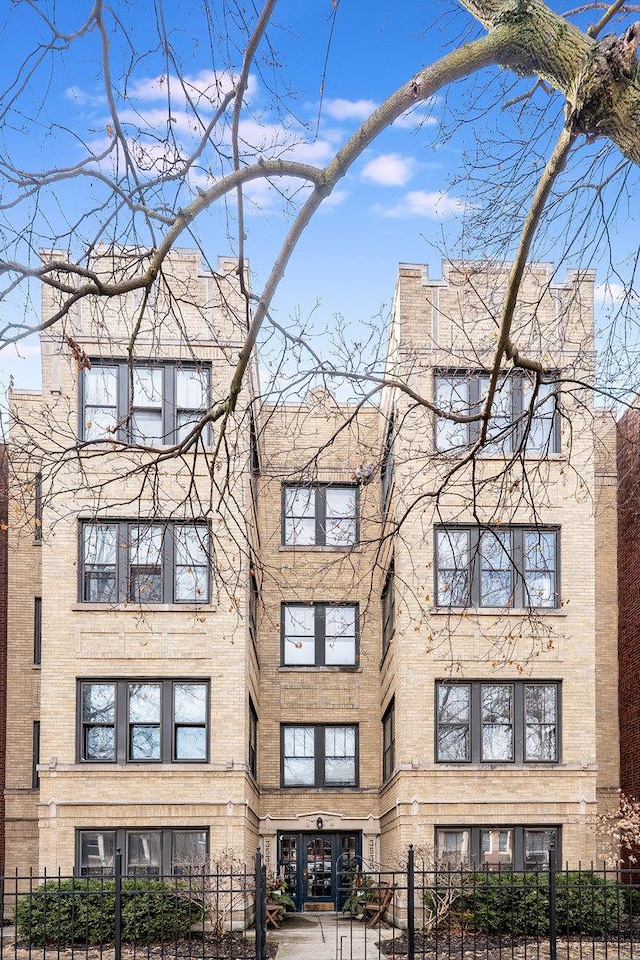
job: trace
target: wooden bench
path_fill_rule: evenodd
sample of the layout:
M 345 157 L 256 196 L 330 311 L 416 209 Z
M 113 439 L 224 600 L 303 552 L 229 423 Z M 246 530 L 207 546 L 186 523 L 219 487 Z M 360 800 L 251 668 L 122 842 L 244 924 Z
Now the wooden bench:
M 384 917 L 384 913 L 391 903 L 395 890 L 395 886 L 385 882 L 381 881 L 378 887 L 373 893 L 372 899 L 368 899 L 364 904 L 364 917 L 368 928 L 372 928 Z
M 276 929 L 280 928 L 281 916 L 283 909 L 282 905 L 276 903 L 268 902 L 266 904 L 266 926 L 272 925 L 271 926 Z

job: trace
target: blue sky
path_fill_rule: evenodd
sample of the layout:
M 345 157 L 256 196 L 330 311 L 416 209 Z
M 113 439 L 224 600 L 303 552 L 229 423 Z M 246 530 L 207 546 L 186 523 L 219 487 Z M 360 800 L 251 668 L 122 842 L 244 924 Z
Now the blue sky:
M 437 277 L 442 252 L 459 257 L 462 212 L 474 202 L 473 190 L 455 182 L 467 153 L 476 149 L 474 137 L 494 136 L 498 122 L 509 132 L 512 119 L 482 110 L 495 94 L 483 77 L 463 83 L 393 125 L 369 148 L 321 208 L 295 251 L 273 306 L 280 322 L 311 315 L 316 329 L 323 330 L 340 314 L 352 329 L 389 308 L 398 262 L 426 262 Z M 385 97 L 475 27 L 455 3 L 340 0 L 336 7 L 329 1 L 282 0 L 268 35 L 275 52 L 251 77 L 247 99 L 251 114 L 244 119 L 243 136 L 269 150 L 322 165 Z M 22 121 L 3 131 L 2 148 L 27 166 L 41 167 L 76 162 L 80 141 L 97 149 L 106 136 L 109 118 L 100 77 L 96 37 L 80 40 L 32 75 L 19 100 Z M 117 85 L 130 68 L 124 117 L 150 131 L 167 129 L 166 67 L 157 49 L 147 1 L 117 0 L 114 5 L 132 43 L 130 50 L 122 34 L 113 34 L 112 69 Z M 255 183 L 247 188 L 247 249 L 256 290 L 265 279 L 275 253 L 290 224 L 296 198 L 284 204 L 275 190 Z M 212 66 L 220 70 L 198 20 L 198 0 L 165 2 L 166 25 L 194 90 L 204 89 L 211 82 Z M 33 46 L 43 28 L 27 4 L 12 5 L 2 26 L 7 55 L 1 72 L 6 104 L 15 67 Z M 85 179 L 49 198 L 45 212 L 53 232 L 75 217 L 93 195 L 94 186 Z M 36 387 L 39 382 L 36 343 L 0 353 L 0 379 L 13 376 L 17 387 Z M 217 210 L 196 225 L 198 239 L 213 262 L 218 254 L 235 253 L 235 243 L 228 240 L 224 214 Z M 88 2 L 48 0 L 64 29 L 71 29 L 91 7 Z M 242 33 L 230 17 L 220 25 L 231 68 L 239 67 Z M 189 113 L 176 97 L 171 121 L 177 144 L 189 142 Z M 164 150 L 149 137 L 142 144 L 147 164 L 161 163 Z M 467 115 L 479 115 L 476 124 L 453 127 L 452 114 Z M 28 231 L 29 221 L 16 214 L 17 233 Z M 23 310 L 25 305 L 14 298 L 4 309 Z M 284 96 L 280 113 L 276 108 L 273 93 Z M 35 300 L 25 308 L 29 317 L 38 308 Z M 132 48 L 141 56 L 130 60 Z M 199 185 L 195 174 L 190 189 Z

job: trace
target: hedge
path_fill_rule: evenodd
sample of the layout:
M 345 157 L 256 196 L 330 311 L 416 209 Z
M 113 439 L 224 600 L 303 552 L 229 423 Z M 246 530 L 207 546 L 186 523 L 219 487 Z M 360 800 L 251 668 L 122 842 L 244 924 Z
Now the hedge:
M 549 878 L 536 873 L 505 872 L 494 873 L 475 873 L 470 876 L 468 886 L 456 903 L 456 912 L 466 925 L 479 932 L 545 935 L 549 934 Z M 556 877 L 556 927 L 559 935 L 580 934 L 594 936 L 603 935 L 618 929 L 621 921 L 627 913 L 628 896 L 616 881 L 608 881 L 590 871 L 558 873 Z
M 16 920 L 19 937 L 36 946 L 42 946 L 46 943 L 69 944 L 97 944 L 113 942 L 115 938 L 115 880 L 74 878 L 58 882 L 54 880 L 48 881 L 20 899 L 16 911 Z M 204 913 L 202 901 L 194 900 L 178 885 L 168 885 L 160 881 L 143 878 L 125 878 L 122 882 L 122 940 L 126 942 L 142 941 L 149 942 L 175 938 L 185 934 L 191 925 L 202 920 Z

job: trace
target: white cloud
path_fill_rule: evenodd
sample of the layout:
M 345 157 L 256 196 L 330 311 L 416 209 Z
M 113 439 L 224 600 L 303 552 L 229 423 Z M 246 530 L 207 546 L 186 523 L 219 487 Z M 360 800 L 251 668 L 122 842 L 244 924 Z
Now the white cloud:
M 594 290 L 594 298 L 597 303 L 609 305 L 622 303 L 626 300 L 633 300 L 638 298 L 634 291 L 631 291 L 622 284 L 618 283 L 606 281 L 595 285 Z
M 129 99 L 152 103 L 159 101 L 166 101 L 169 90 L 172 106 L 184 107 L 188 100 L 200 106 L 203 99 L 211 104 L 218 104 L 223 96 L 232 90 L 238 77 L 226 71 L 203 70 L 196 74 L 179 77 L 173 74 L 137 79 L 129 86 Z M 256 79 L 250 74 L 246 96 L 251 97 L 257 89 Z
M 429 107 L 434 105 L 434 101 L 430 100 L 415 105 L 394 121 L 393 126 L 397 128 L 406 129 L 414 129 L 417 127 L 426 125 L 430 126 L 438 124 L 438 120 L 429 113 Z
M 104 106 L 106 102 L 106 95 L 95 95 L 83 90 L 76 86 L 70 86 L 64 90 L 64 95 L 66 99 L 70 100 L 78 106 Z
M 343 190 L 335 190 L 322 201 L 322 208 L 333 207 L 341 205 L 350 196 L 349 191 Z
M 375 110 L 378 105 L 375 101 L 362 99 L 362 100 L 353 101 L 339 98 L 333 99 L 325 100 L 322 107 L 323 113 L 337 120 L 364 120 Z
M 380 204 L 375 205 L 374 211 L 382 216 L 398 218 L 403 217 L 425 217 L 429 219 L 438 219 L 454 213 L 458 213 L 464 210 L 466 205 L 458 198 L 450 197 L 445 193 L 441 192 L 411 191 L 397 204 L 391 207 L 385 207 Z
M 375 183 L 392 186 L 404 186 L 411 177 L 415 166 L 415 159 L 396 153 L 383 154 L 368 162 L 363 169 L 362 174 L 363 178 Z

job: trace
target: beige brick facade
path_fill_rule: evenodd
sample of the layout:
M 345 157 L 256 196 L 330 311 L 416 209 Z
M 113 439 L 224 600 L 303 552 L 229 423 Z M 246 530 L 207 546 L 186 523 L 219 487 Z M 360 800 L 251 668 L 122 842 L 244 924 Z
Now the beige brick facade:
M 595 855 L 591 817 L 617 790 L 615 458 L 613 420 L 595 411 L 585 387 L 593 378 L 593 273 L 574 273 L 558 284 L 545 264 L 528 272 L 516 314 L 513 342 L 562 382 L 552 452 L 484 455 L 467 464 L 465 454 L 436 450 L 433 403 L 436 371 L 476 384 L 495 351 L 495 329 L 507 277 L 480 264 L 449 263 L 435 282 L 421 265 L 400 265 L 386 375 L 411 389 L 385 387 L 380 407 L 341 407 L 323 390 L 312 391 L 302 404 L 261 408 L 255 417 L 259 470 L 251 456 L 247 402 L 229 427 L 230 470 L 213 469 L 205 451 L 151 464 L 151 457 L 118 443 L 76 447 L 83 397 L 78 348 L 94 361 L 125 360 L 139 304 L 132 296 L 105 310 L 87 305 L 67 322 L 71 342 L 49 332 L 43 338 L 43 393 L 14 393 L 14 500 L 21 522 L 10 525 L 6 857 L 10 868 L 77 868 L 82 833 L 164 831 L 206 831 L 210 856 L 229 850 L 246 859 L 260 843 L 270 870 L 299 865 L 349 852 L 369 862 L 394 862 L 410 843 L 433 849 L 439 830 L 502 829 L 522 848 L 528 832 L 556 831 L 563 859 L 575 862 Z M 209 523 L 214 557 L 209 603 L 86 602 L 83 598 L 82 522 Z M 80 683 L 164 683 L 163 696 L 175 680 L 208 684 L 207 753 L 201 762 L 179 762 L 163 753 L 160 762 L 88 762 L 83 755 Z M 172 300 L 159 294 L 135 341 L 137 365 L 211 364 L 211 397 L 222 396 L 242 339 L 245 315 L 233 261 L 220 261 L 219 276 L 201 274 L 195 253 L 177 250 L 170 259 Z M 434 531 L 457 528 L 472 532 L 480 526 L 509 533 L 521 551 L 526 531 L 551 531 L 557 546 L 554 601 L 529 613 L 513 600 L 499 610 L 482 603 L 451 608 L 438 600 Z M 523 762 L 526 719 L 520 705 L 511 716 L 518 757 L 490 762 L 476 754 L 449 762 L 438 754 L 437 684 L 459 682 L 476 698 L 484 685 L 509 689 L 520 704 L 530 689 L 557 691 L 557 755 L 545 762 Z M 345 546 L 286 542 L 283 487 L 315 491 L 316 516 L 328 489 L 357 490 L 357 537 Z M 316 662 L 302 662 L 285 637 L 284 606 L 302 610 L 315 625 Z M 355 653 L 329 663 L 328 619 L 344 607 L 356 610 Z M 393 486 L 385 519 L 380 512 L 388 423 L 393 422 Z M 42 538 L 35 541 L 29 489 L 42 471 Z M 391 634 L 382 595 L 392 557 L 395 571 L 395 627 Z M 42 597 L 42 663 L 33 664 L 33 605 Z M 331 899 L 330 878 L 323 892 L 300 874 L 297 901 Z M 39 789 L 32 788 L 33 722 L 40 722 Z M 303 729 L 315 757 L 283 756 Z M 348 770 L 349 785 L 332 785 L 329 740 L 336 735 L 335 770 Z M 114 725 L 127 753 L 132 720 L 120 715 Z M 314 764 L 313 785 L 296 785 L 286 778 Z M 105 255 L 95 265 L 106 278 L 123 267 Z M 257 719 L 257 771 L 250 771 L 253 710 Z M 396 736 L 384 767 L 392 704 Z

